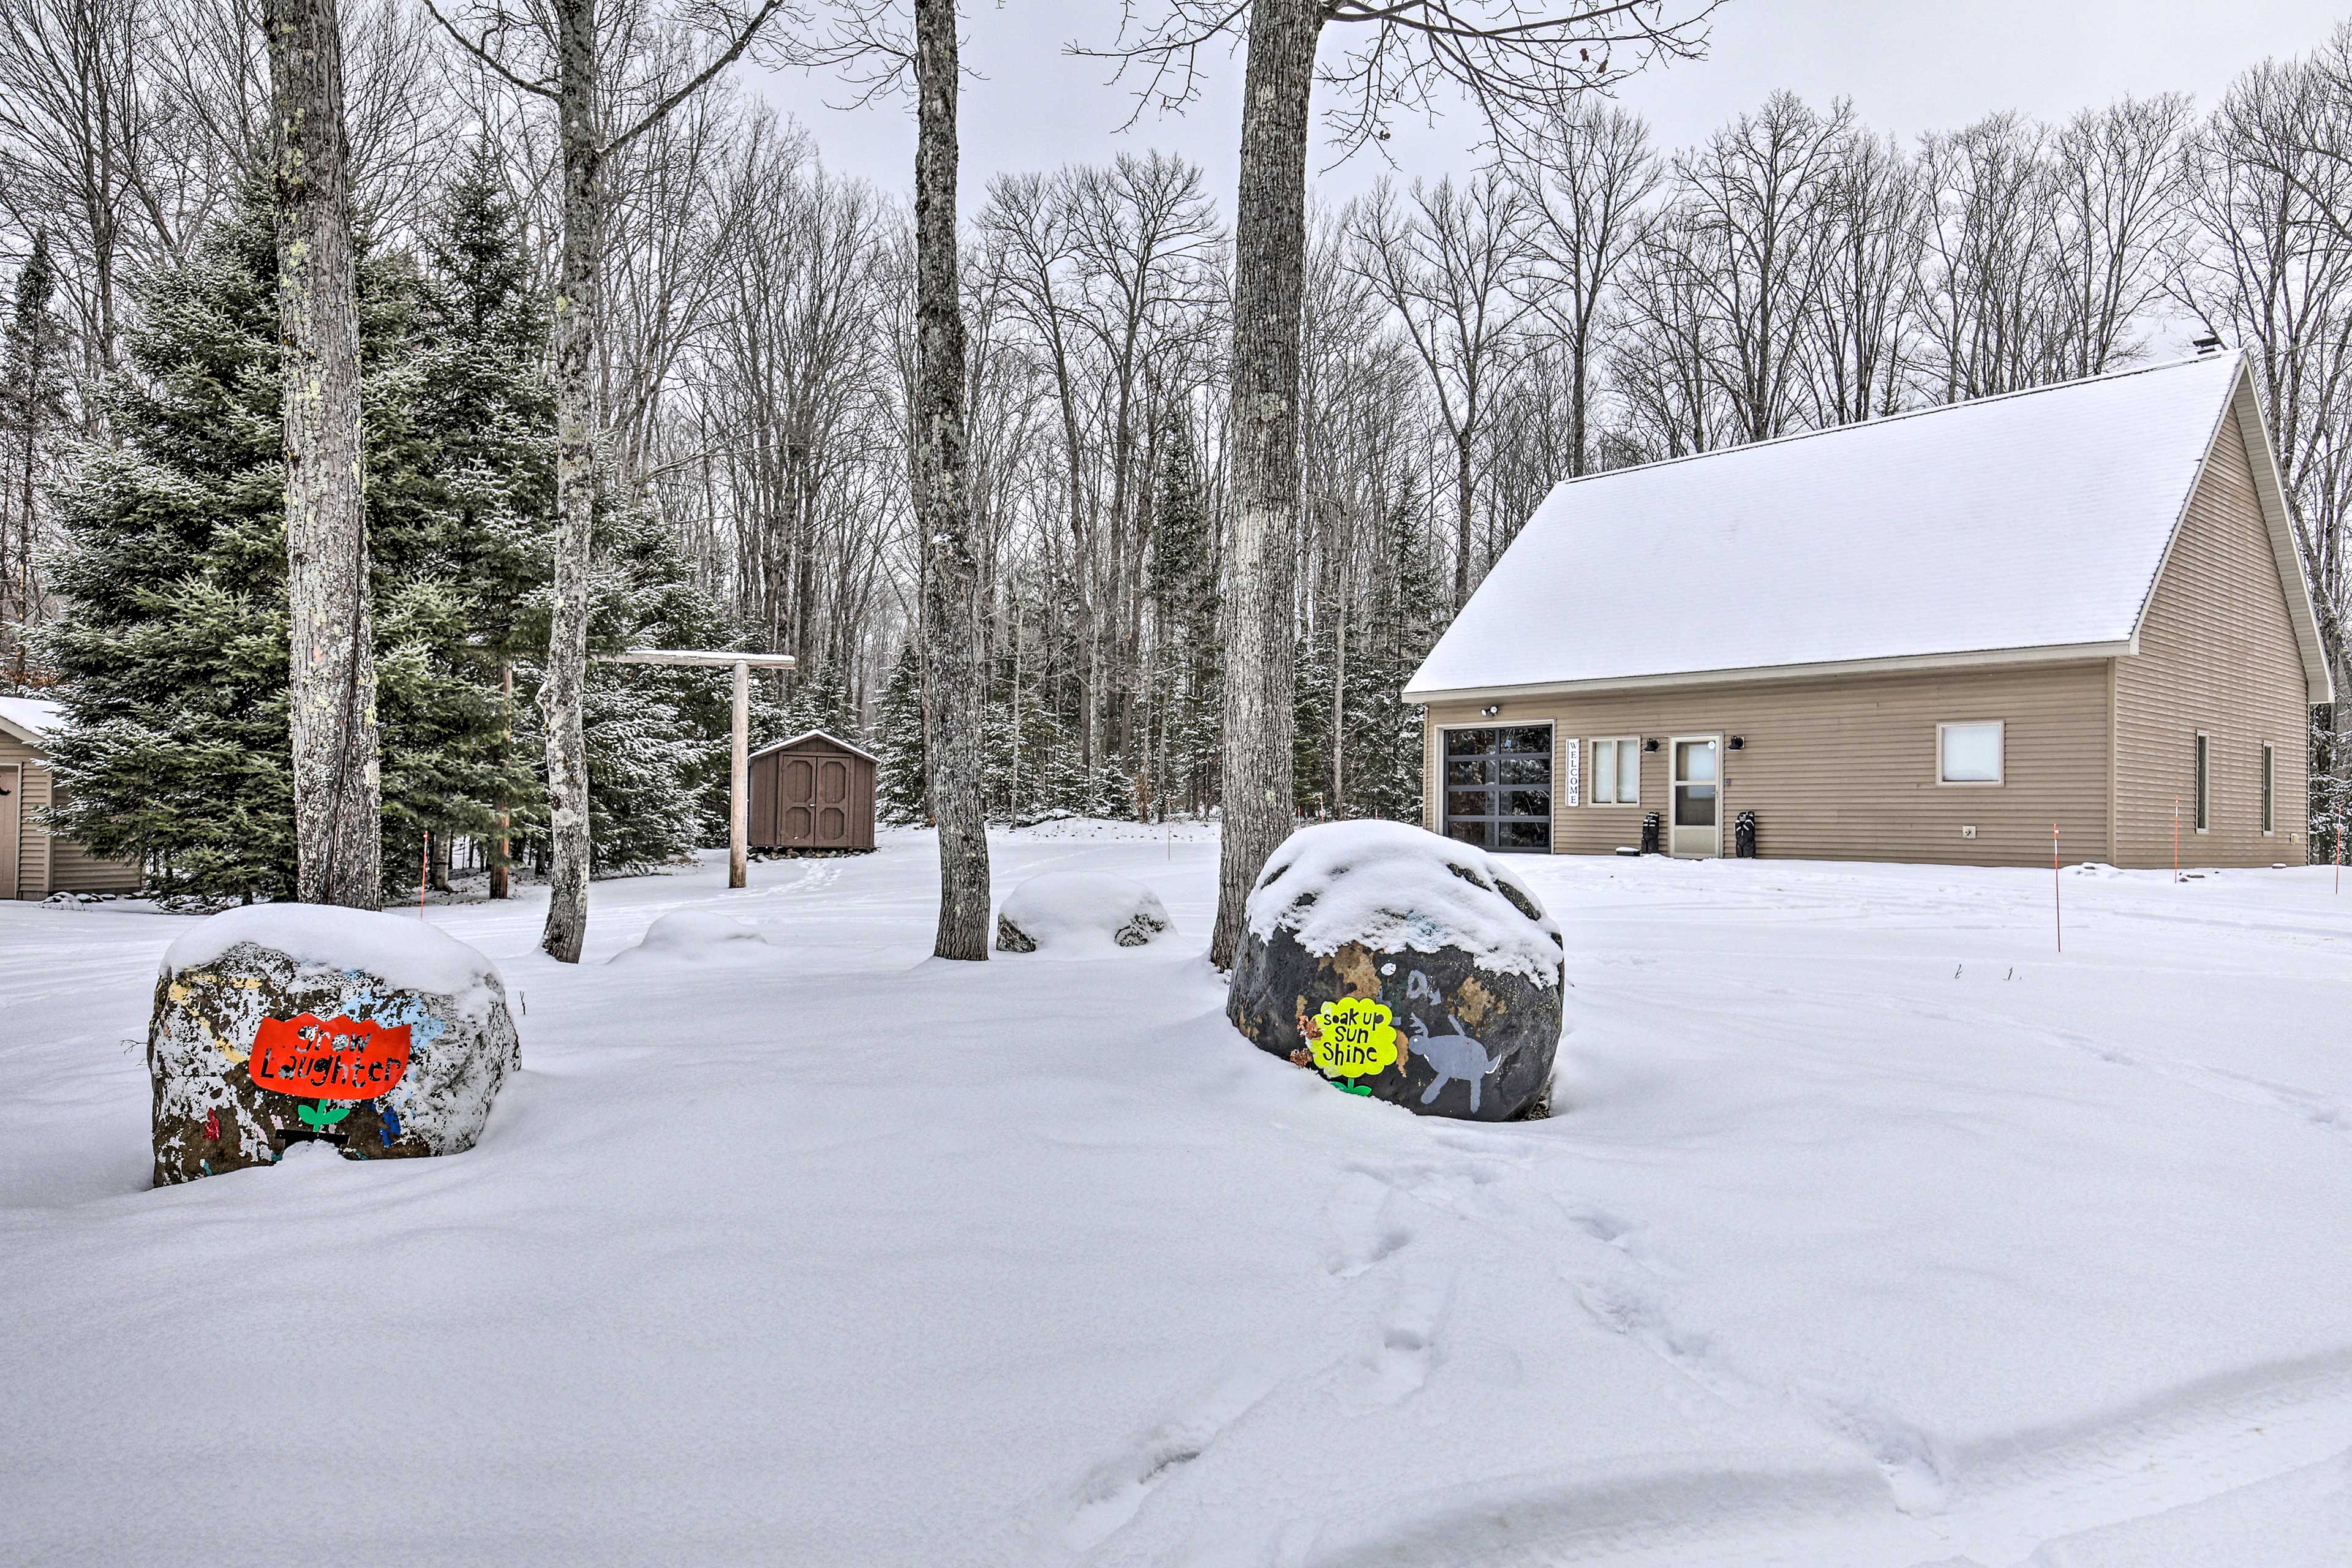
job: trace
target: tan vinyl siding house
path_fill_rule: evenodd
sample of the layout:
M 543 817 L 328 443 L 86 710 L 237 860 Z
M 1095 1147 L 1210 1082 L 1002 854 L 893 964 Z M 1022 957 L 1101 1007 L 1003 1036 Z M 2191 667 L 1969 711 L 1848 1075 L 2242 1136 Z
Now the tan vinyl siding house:
M 39 900 L 58 892 L 129 892 L 142 885 L 139 867 L 100 859 L 75 841 L 46 832 L 37 815 L 56 802 L 57 788 L 42 740 L 63 718 L 56 704 L 26 699 L 0 698 L 0 898 Z
M 1660 816 L 1660 849 L 1685 855 L 1733 854 L 1738 815 L 1755 813 L 1757 853 L 1769 857 L 2046 866 L 2055 826 L 2062 858 L 2143 867 L 2170 864 L 2177 800 L 2182 864 L 2247 867 L 2305 859 L 2308 708 L 2333 692 L 2251 381 L 2234 355 L 2206 358 L 1563 484 L 1498 564 L 1406 691 L 1425 705 L 1424 825 L 1493 847 L 1598 854 L 1640 846 L 1645 815 Z M 1713 578 L 1695 584 L 1660 571 L 1685 548 Z

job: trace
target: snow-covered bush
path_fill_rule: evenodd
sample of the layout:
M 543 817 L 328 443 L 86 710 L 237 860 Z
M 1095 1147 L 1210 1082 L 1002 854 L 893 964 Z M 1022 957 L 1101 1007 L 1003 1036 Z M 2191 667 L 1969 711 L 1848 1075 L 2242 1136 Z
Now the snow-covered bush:
M 1496 1121 L 1525 1114 L 1539 1101 L 1549 1083 L 1560 1034 L 1565 978 L 1562 933 L 1526 885 L 1487 853 L 1407 825 L 1370 820 L 1308 826 L 1295 833 L 1271 856 L 1248 900 L 1244 944 L 1229 986 L 1228 1016 L 1242 1033 L 1265 1050 L 1318 1068 L 1353 1092 L 1401 1103 L 1418 1112 Z
M 636 946 L 622 950 L 611 962 L 655 959 L 697 963 L 761 962 L 775 957 L 775 950 L 755 926 L 729 915 L 705 910 L 675 910 L 655 919 Z
M 205 920 L 166 950 L 155 994 L 149 1039 L 155 1184 L 162 1185 L 278 1160 L 289 1136 L 320 1138 L 340 1144 L 346 1157 L 374 1159 L 455 1153 L 476 1143 L 506 1074 L 519 1066 L 519 1044 L 499 973 L 476 950 L 414 917 L 289 902 L 231 910 Z
M 1000 906 L 995 945 L 999 952 L 1027 954 L 1044 949 L 1059 956 L 1143 946 L 1171 930 L 1172 925 L 1160 899 L 1147 885 L 1126 878 L 1104 872 L 1071 871 L 1042 873 L 1019 884 Z

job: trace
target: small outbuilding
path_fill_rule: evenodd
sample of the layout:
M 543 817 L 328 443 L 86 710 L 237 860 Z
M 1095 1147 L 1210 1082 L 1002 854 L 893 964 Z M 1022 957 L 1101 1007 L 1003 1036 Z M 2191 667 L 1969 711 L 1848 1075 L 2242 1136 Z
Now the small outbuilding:
M 56 702 L 16 697 L 0 697 L 0 898 L 38 900 L 58 892 L 135 892 L 142 883 L 141 868 L 134 863 L 103 859 L 92 855 L 78 842 L 46 832 L 34 815 L 59 799 L 46 740 L 64 725 L 64 710 Z
M 811 731 L 760 749 L 750 757 L 749 843 L 754 848 L 792 851 L 866 851 L 876 847 L 876 758 L 869 752 L 823 731 Z

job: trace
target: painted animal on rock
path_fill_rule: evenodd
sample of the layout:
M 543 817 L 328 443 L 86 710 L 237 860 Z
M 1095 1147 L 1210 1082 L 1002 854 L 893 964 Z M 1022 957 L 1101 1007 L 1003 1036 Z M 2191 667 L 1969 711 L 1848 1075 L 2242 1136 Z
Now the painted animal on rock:
M 1483 1081 L 1508 1055 L 1507 1050 L 1490 1058 L 1482 1043 L 1467 1035 L 1459 1018 L 1448 1014 L 1451 1033 L 1433 1036 L 1420 1016 L 1411 1016 L 1407 1022 L 1413 1037 L 1412 1051 L 1427 1059 L 1437 1074 L 1421 1097 L 1421 1104 L 1433 1104 L 1448 1080 L 1462 1080 L 1468 1085 L 1471 1109 L 1474 1114 L 1479 1110 Z

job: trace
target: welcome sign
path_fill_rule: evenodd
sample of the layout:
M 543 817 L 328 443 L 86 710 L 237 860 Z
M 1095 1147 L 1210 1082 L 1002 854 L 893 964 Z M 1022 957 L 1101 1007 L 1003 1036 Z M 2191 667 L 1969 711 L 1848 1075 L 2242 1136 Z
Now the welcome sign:
M 248 1067 L 254 1083 L 260 1088 L 291 1095 L 328 1100 L 365 1100 L 383 1095 L 402 1080 L 412 1051 L 410 1025 L 387 1027 L 373 1021 L 356 1021 L 341 1015 L 324 1021 L 307 1012 L 290 1019 L 264 1018 L 258 1026 Z

